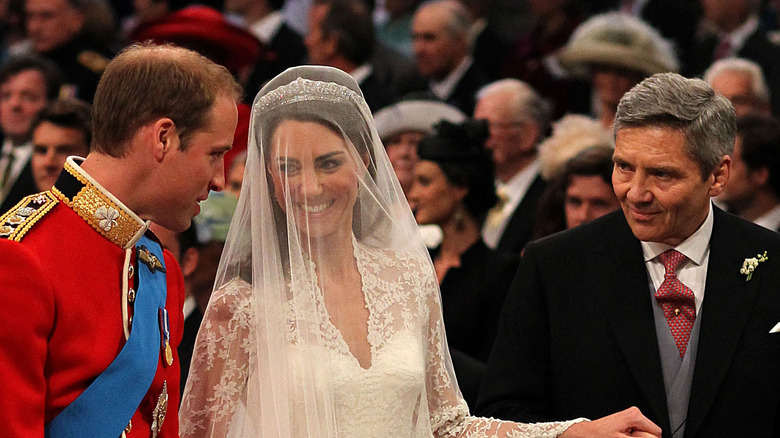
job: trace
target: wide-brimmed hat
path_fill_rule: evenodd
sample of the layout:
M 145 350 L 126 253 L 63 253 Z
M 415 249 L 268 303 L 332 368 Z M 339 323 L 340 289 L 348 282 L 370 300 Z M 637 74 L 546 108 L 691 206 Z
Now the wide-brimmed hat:
M 467 116 L 458 109 L 448 104 L 432 100 L 405 100 L 385 108 L 378 112 L 374 117 L 377 130 L 380 138 L 385 139 L 399 133 L 413 131 L 428 134 L 433 132 L 435 126 L 443 120 L 453 123 L 460 123 L 466 120 Z
M 588 76 L 593 65 L 601 65 L 622 68 L 637 71 L 648 77 L 657 73 L 678 71 L 679 65 L 672 44 L 661 36 L 657 31 L 644 22 L 629 15 L 614 12 L 594 16 L 583 23 L 575 30 L 566 46 L 558 54 L 558 59 L 562 67 L 575 76 Z
M 540 144 L 538 148 L 539 152 L 540 172 L 544 179 L 550 181 L 562 171 L 565 163 L 580 152 L 591 147 L 598 146 L 615 149 L 611 131 L 605 128 L 596 120 L 583 115 L 571 114 L 563 117 L 553 124 L 552 135 Z
M 225 16 L 211 7 L 197 5 L 188 7 L 176 12 L 171 13 L 157 20 L 143 24 L 134 30 L 129 39 L 135 41 L 144 41 L 151 40 L 158 43 L 171 43 L 195 50 L 227 68 L 234 73 L 257 62 L 263 52 L 263 45 L 252 33 L 226 20 Z

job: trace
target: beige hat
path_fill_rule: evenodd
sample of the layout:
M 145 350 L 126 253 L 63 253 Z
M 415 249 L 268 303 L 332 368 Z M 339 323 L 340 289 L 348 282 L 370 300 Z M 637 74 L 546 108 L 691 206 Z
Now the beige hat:
M 428 134 L 433 132 L 434 126 L 443 120 L 453 123 L 461 123 L 468 117 L 455 107 L 445 103 L 433 100 L 405 100 L 380 110 L 374 117 L 376 127 L 380 138 L 384 140 L 400 132 L 414 131 Z
M 644 22 L 632 16 L 614 12 L 594 16 L 583 23 L 576 29 L 566 46 L 559 52 L 558 59 L 562 67 L 573 75 L 582 77 L 588 75 L 590 66 L 597 64 L 617 67 L 639 71 L 648 77 L 657 73 L 678 71 L 679 65 L 672 44 L 661 36 L 657 31 Z
M 595 146 L 602 146 L 614 149 L 614 144 L 611 131 L 603 128 L 598 121 L 582 115 L 571 114 L 563 117 L 553 124 L 552 135 L 539 145 L 540 172 L 543 178 L 548 181 L 555 177 L 562 169 L 565 163 L 584 149 Z

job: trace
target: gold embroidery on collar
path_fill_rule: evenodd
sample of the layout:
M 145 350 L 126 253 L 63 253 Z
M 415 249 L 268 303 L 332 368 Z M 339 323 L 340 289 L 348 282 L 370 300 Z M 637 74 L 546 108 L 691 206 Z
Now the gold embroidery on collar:
M 49 211 L 59 202 L 49 191 L 36 194 L 27 196 L 14 207 L 0 217 L 0 238 L 5 238 L 16 241 L 20 241 L 29 230 Z
M 52 193 L 72 209 L 83 219 L 99 233 L 115 244 L 123 248 L 129 243 L 143 226 L 131 217 L 123 207 L 117 205 L 104 193 L 66 163 L 65 170 L 76 178 L 84 185 L 72 199 L 68 199 L 56 186 L 52 188 Z

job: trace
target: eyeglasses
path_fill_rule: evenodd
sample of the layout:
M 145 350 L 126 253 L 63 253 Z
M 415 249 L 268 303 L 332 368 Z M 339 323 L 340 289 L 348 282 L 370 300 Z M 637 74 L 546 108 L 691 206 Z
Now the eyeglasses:
M 516 129 L 521 128 L 525 122 L 521 121 L 515 121 L 511 122 L 489 122 L 488 126 L 491 134 L 501 133 L 510 131 Z

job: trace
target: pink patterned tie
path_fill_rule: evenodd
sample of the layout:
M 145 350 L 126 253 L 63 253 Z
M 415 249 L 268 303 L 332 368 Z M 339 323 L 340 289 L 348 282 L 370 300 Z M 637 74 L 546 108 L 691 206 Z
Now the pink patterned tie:
M 675 274 L 676 269 L 685 258 L 683 254 L 673 249 L 660 254 L 659 258 L 665 269 L 664 280 L 655 295 L 657 301 L 661 306 L 681 356 L 684 357 L 692 328 L 696 319 L 695 300 L 693 291 L 682 283 Z

